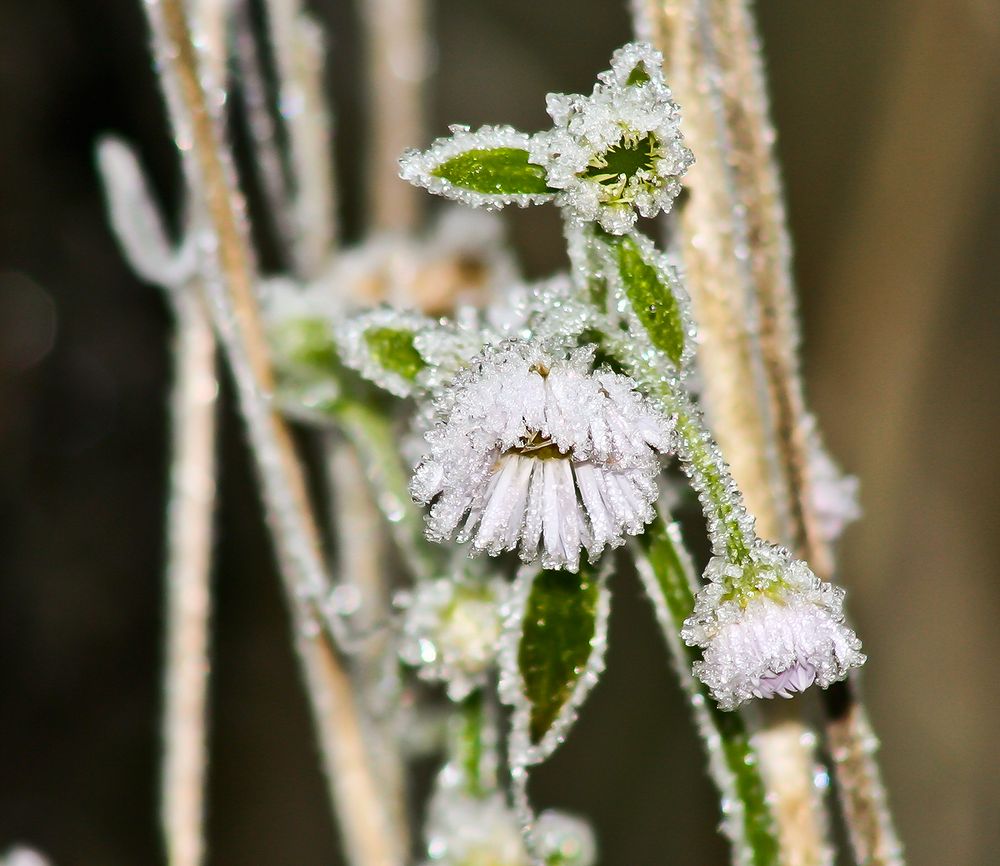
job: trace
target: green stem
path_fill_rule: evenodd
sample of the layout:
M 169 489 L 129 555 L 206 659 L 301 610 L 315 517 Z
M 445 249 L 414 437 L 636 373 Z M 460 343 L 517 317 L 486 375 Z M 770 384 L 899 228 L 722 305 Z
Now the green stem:
M 723 799 L 723 829 L 734 848 L 734 862 L 740 866 L 775 866 L 779 861 L 779 845 L 757 760 L 743 717 L 739 713 L 721 711 L 704 685 L 691 674 L 691 664 L 698 659 L 698 651 L 685 645 L 679 637 L 680 628 L 693 609 L 698 580 L 677 528 L 662 511 L 637 541 L 637 568 L 655 608 L 659 624 L 673 656 L 680 681 L 687 694 L 708 753 L 710 773 Z
M 358 400 L 340 399 L 331 409 L 331 414 L 345 436 L 359 454 L 379 507 L 390 526 L 394 540 L 404 555 L 408 564 L 418 579 L 429 578 L 441 574 L 444 567 L 442 554 L 425 540 L 422 515 L 413 503 L 409 493 L 409 474 L 401 461 L 397 442 L 398 436 L 388 415 L 374 407 Z
M 462 769 L 467 792 L 476 797 L 482 796 L 489 787 L 489 774 L 484 762 L 486 748 L 485 737 L 486 713 L 484 696 L 481 690 L 476 690 L 461 705 L 457 737 L 455 747 L 455 760 Z

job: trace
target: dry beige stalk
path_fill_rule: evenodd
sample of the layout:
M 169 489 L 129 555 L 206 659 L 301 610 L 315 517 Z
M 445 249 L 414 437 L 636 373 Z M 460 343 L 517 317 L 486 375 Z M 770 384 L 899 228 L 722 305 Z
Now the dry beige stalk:
M 204 215 L 212 231 L 200 240 L 206 268 L 205 286 L 219 336 L 231 366 L 258 469 L 293 622 L 296 649 L 303 668 L 329 782 L 343 830 L 349 859 L 358 866 L 399 866 L 404 856 L 396 848 L 363 743 L 361 719 L 349 680 L 331 644 L 329 634 L 315 627 L 315 603 L 326 579 L 319 540 L 306 490 L 304 475 L 285 422 L 266 398 L 273 385 L 273 376 L 254 295 L 255 272 L 243 218 L 243 205 L 220 133 L 221 88 L 199 64 L 183 0 L 148 0 L 146 7 L 154 37 L 154 47 L 177 141 L 185 157 L 193 208 Z

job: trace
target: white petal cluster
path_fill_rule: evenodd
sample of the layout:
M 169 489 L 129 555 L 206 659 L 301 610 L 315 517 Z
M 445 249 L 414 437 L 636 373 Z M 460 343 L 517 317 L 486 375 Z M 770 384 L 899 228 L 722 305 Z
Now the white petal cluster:
M 865 663 L 859 639 L 844 621 L 844 591 L 818 579 L 803 561 L 793 561 L 780 549 L 763 546 L 755 550 L 759 571 L 757 592 L 733 592 L 733 581 L 741 579 L 742 570 L 718 557 L 712 560 L 706 573 L 709 583 L 698 593 L 694 612 L 683 625 L 682 638 L 690 645 L 703 648 L 703 660 L 694 664 L 694 673 L 707 685 L 722 709 L 732 710 L 751 698 L 790 697 L 815 683 L 824 688 L 845 677 L 850 669 Z
M 406 610 L 399 653 L 404 662 L 417 668 L 421 678 L 428 681 L 446 683 L 449 699 L 461 701 L 475 688 L 485 683 L 487 672 L 495 663 L 501 631 L 501 609 L 508 592 L 507 583 L 498 579 L 484 580 L 460 576 L 455 579 L 445 578 L 419 583 L 412 591 L 398 594 L 396 604 Z
M 453 790 L 442 790 L 435 796 L 430 809 L 427 831 L 428 860 L 422 866 L 529 866 L 533 861 L 526 849 L 516 815 L 499 792 L 480 797 L 472 797 Z M 554 810 L 548 810 L 539 816 L 532 830 L 532 838 L 542 861 L 553 866 L 593 866 L 596 860 L 596 843 L 590 826 L 579 818 Z
M 582 221 L 597 220 L 608 233 L 621 234 L 630 229 L 639 214 L 648 218 L 669 210 L 681 187 L 679 180 L 693 161 L 692 153 L 684 146 L 678 126 L 681 117 L 662 76 L 662 55 L 646 44 L 628 44 L 614 53 L 611 70 L 600 75 L 591 96 L 548 94 L 547 109 L 554 122 L 553 130 L 533 136 L 530 142 L 530 161 L 545 168 L 547 186 L 559 190 L 556 203 L 570 207 Z
M 440 864 L 444 866 L 530 866 L 531 860 L 526 850 L 517 820 L 500 792 L 481 798 L 466 796 L 450 791 L 437 796 L 432 803 L 427 828 L 427 846 L 428 860 L 424 865 Z
M 488 347 L 444 389 L 434 406 L 436 424 L 426 435 L 428 450 L 415 472 L 410 491 L 417 502 L 430 505 L 426 533 L 431 540 L 445 541 L 458 531 L 458 540 L 493 555 L 518 548 L 523 561 L 534 561 L 541 545 L 543 567 L 577 570 L 581 548 L 594 559 L 606 546 L 622 544 L 624 534 L 638 534 L 653 516 L 652 503 L 657 494 L 658 454 L 671 450 L 673 424 L 636 390 L 632 379 L 606 371 L 593 371 L 593 349 L 557 350 L 536 342 L 512 340 Z

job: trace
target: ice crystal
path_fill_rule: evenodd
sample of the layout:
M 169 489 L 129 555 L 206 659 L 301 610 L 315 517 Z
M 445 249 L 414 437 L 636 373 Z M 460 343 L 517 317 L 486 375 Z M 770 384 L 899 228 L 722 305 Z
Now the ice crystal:
M 489 580 L 461 575 L 455 578 L 442 578 L 418 584 L 412 591 L 398 594 L 396 603 L 405 610 L 400 656 L 404 662 L 417 668 L 422 680 L 446 682 L 449 699 L 461 701 L 475 688 L 485 683 L 487 671 L 495 662 L 501 627 L 501 608 L 507 593 L 507 583 L 498 579 Z
M 560 191 L 556 202 L 569 208 L 579 219 L 598 222 L 609 233 L 622 234 L 634 225 L 638 213 L 648 218 L 669 210 L 681 187 L 679 180 L 693 161 L 690 151 L 683 144 L 678 126 L 680 114 L 662 75 L 663 56 L 646 44 L 628 44 L 614 53 L 611 70 L 600 74 L 591 96 L 548 94 L 546 108 L 554 123 L 553 130 L 532 136 L 529 159 L 545 168 L 547 185 Z
M 652 517 L 658 470 L 657 454 L 671 449 L 671 423 L 635 390 L 631 379 L 606 371 L 593 371 L 593 349 L 551 350 L 536 342 L 513 340 L 488 347 L 444 390 L 434 406 L 436 425 L 426 435 L 428 450 L 414 475 L 410 491 L 417 502 L 431 505 L 426 529 L 429 539 L 442 542 L 457 532 L 459 542 L 471 541 L 473 549 L 494 555 L 517 548 L 525 561 L 535 560 L 541 543 L 543 567 L 577 569 L 581 547 L 594 559 L 607 545 L 618 546 L 626 534 L 637 534 Z
M 681 637 L 690 645 L 704 649 L 703 660 L 694 664 L 694 672 L 709 688 L 722 708 L 731 710 L 753 697 L 789 697 L 814 683 L 824 688 L 846 676 L 850 668 L 864 664 L 860 641 L 844 621 L 844 591 L 818 579 L 803 561 L 792 560 L 784 550 L 759 543 L 753 552 L 753 563 L 736 566 L 721 557 L 713 557 L 706 572 L 709 581 L 698 594 L 693 615 L 685 622 Z

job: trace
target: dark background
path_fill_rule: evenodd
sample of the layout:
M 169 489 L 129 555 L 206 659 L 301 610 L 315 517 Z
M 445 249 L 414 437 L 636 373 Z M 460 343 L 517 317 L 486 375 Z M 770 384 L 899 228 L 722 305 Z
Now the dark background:
M 996 280 L 1000 234 L 999 96 L 1000 16 L 990 0 L 799 3 L 770 0 L 759 7 L 796 246 L 809 390 L 832 452 L 862 479 L 866 517 L 844 539 L 843 580 L 869 658 L 864 680 L 871 713 L 882 739 L 884 772 L 913 866 L 978 866 L 1000 851 L 995 695 L 1000 591 L 996 568 L 998 377 Z M 159 295 L 128 272 L 106 227 L 91 157 L 96 135 L 111 130 L 137 141 L 167 201 L 176 202 L 175 165 L 150 67 L 139 0 L 2 0 L 0 18 L 0 847 L 24 841 L 51 855 L 55 866 L 140 866 L 162 862 L 155 821 L 165 423 L 169 322 Z M 227 418 L 218 549 L 211 786 L 212 864 L 335 863 L 335 846 L 277 588 L 237 423 Z M 609 669 L 569 742 L 541 775 L 540 799 L 596 816 L 607 866 L 723 864 L 726 858 L 701 754 L 637 583 L 617 577 Z M 615 46 L 628 39 L 627 18 L 617 2 L 443 1 L 435 6 L 439 69 L 432 82 L 434 134 L 448 122 L 509 122 L 530 130 L 544 125 L 544 92 L 587 89 Z M 360 223 L 359 146 L 364 115 L 356 85 L 359 60 L 354 13 L 348 4 L 326 0 L 316 10 L 333 31 L 331 83 L 338 103 L 346 224 L 355 234 Z M 562 264 L 557 225 L 548 209 L 537 209 L 508 219 L 530 273 L 544 273 Z

